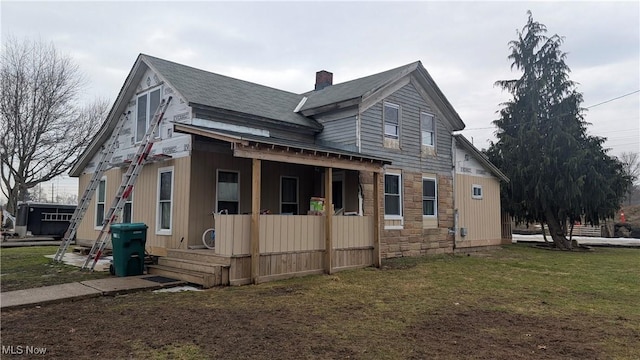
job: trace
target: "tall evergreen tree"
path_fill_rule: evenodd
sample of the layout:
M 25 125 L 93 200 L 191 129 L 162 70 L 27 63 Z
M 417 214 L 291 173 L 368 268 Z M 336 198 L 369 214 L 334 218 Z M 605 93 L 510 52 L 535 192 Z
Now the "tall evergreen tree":
M 566 237 L 566 224 L 584 218 L 590 223 L 598 224 L 599 220 L 613 215 L 622 200 L 628 179 L 623 175 L 621 164 L 614 158 L 610 157 L 602 147 L 604 139 L 587 135 L 581 104 L 584 97 L 576 89 L 576 84 L 569 79 L 570 68 L 565 63 L 566 54 L 559 49 L 564 39 L 557 35 L 546 37 L 546 26 L 535 21 L 529 10 L 527 23 L 518 34 L 518 39 L 509 43 L 511 53 L 508 58 L 512 60 L 511 68 L 523 72 L 519 79 L 497 81 L 496 85 L 509 92 L 513 98 L 503 104 L 499 119 L 493 122 L 498 128 L 496 134 L 498 141 L 488 149 L 487 156 L 512 180 L 507 188 L 503 189 L 503 208 L 513 215 L 517 222 L 542 222 L 547 224 L 556 247 L 565 250 L 572 249 L 572 244 Z

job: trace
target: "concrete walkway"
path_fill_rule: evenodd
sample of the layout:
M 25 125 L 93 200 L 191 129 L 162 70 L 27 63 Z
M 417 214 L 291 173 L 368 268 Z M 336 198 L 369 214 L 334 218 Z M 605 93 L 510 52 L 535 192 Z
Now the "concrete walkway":
M 29 289 L 4 292 L 0 293 L 0 309 L 5 310 L 12 308 L 19 308 L 81 299 L 109 295 L 115 295 L 146 290 L 152 290 L 183 285 L 186 282 L 166 278 L 154 275 L 139 275 L 141 276 L 121 277 L 117 277 L 62 284 Z

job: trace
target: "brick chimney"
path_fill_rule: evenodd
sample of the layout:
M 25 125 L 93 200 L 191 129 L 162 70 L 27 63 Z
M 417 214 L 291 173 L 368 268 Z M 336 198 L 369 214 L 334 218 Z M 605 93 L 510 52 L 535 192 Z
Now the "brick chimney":
M 316 79 L 315 90 L 321 90 L 326 87 L 332 85 L 333 77 L 333 73 L 329 72 L 325 70 L 321 70 L 316 73 Z

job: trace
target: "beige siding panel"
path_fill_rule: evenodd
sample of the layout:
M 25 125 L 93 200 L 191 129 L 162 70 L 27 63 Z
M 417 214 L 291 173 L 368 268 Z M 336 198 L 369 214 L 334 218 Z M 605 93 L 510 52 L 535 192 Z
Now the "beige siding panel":
M 97 235 L 94 231 L 93 223 L 95 216 L 95 198 L 93 198 L 87 209 L 81 222 L 77 229 L 77 233 L 76 237 L 78 241 L 84 240 L 88 242 L 90 241 L 94 241 Z M 90 180 L 93 174 L 88 174 L 84 173 L 79 177 L 78 198 L 80 198 L 88 186 Z
M 374 224 L 372 216 L 336 216 L 332 218 L 333 223 L 332 232 L 334 249 L 359 248 L 364 247 L 373 246 L 373 228 Z
M 190 174 L 191 160 L 189 156 L 145 165 L 137 181 L 134 189 L 133 212 L 133 222 L 142 222 L 148 225 L 146 248 L 153 255 L 166 255 L 166 249 L 186 249 L 189 236 L 189 224 Z M 173 194 L 171 235 L 157 235 L 158 179 L 158 169 L 168 167 L 173 166 Z
M 93 194 L 92 199 L 79 227 L 76 236 L 80 243 L 85 244 L 92 244 L 98 238 L 100 227 L 95 226 L 97 191 Z M 105 210 L 105 215 L 112 205 L 117 191 L 122 181 L 122 177 L 127 169 L 114 168 L 109 170 L 104 173 L 104 177 L 106 177 Z M 82 174 L 79 179 L 79 197 L 83 194 L 90 181 L 93 174 Z M 134 199 L 134 217 L 136 210 Z M 133 222 L 136 222 L 135 217 Z
M 218 169 L 240 172 L 240 214 L 251 212 L 251 160 L 236 158 L 229 154 L 199 150 L 194 150 L 192 158 L 193 164 L 191 168 L 192 173 L 190 181 L 191 189 L 189 207 L 189 232 L 188 245 L 201 245 L 201 236 L 204 230 L 215 226 L 211 213 L 216 209 L 216 178 Z
M 458 246 L 479 246 L 475 244 L 491 245 L 485 241 L 489 241 L 492 245 L 494 241 L 501 239 L 500 185 L 498 179 L 494 178 L 456 174 L 456 203 L 459 213 L 459 228 L 467 228 L 467 236 L 461 237 L 458 232 L 456 238 Z M 472 184 L 482 185 L 483 198 L 479 200 L 472 198 Z
M 250 253 L 250 229 L 251 215 L 226 215 L 216 214 L 215 217 L 216 240 L 215 249 L 216 254 L 227 256 L 238 255 L 245 255 Z
M 260 215 L 260 253 L 275 253 L 299 251 L 324 250 L 324 217 L 320 216 L 272 215 Z

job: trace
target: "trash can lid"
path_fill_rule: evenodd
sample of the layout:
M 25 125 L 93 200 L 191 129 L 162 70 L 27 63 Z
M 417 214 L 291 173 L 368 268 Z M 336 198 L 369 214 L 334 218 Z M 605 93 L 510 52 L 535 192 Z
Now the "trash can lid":
M 141 230 L 145 230 L 149 227 L 144 223 L 118 223 L 116 224 L 112 224 L 111 227 L 112 230 L 124 231 Z

